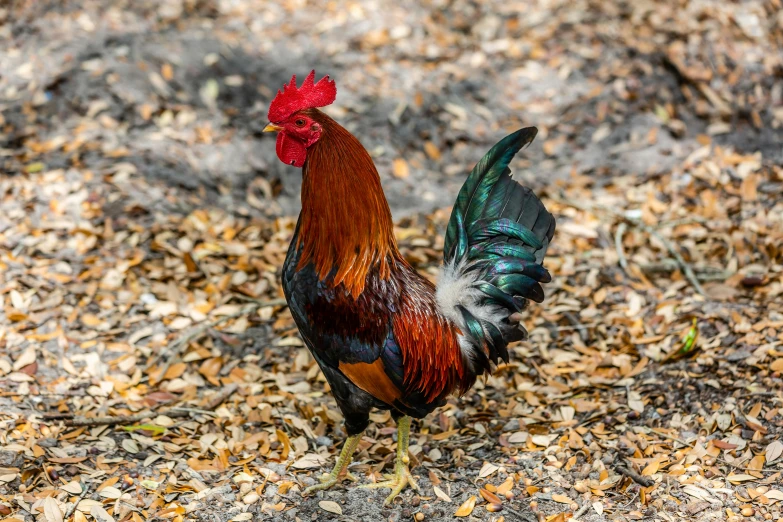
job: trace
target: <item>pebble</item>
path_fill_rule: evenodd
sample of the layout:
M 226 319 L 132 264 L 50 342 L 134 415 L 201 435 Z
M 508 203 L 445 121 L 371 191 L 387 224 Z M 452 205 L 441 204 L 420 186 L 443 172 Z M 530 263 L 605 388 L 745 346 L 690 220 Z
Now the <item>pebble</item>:
M 746 517 L 749 517 L 754 515 L 754 511 L 753 508 L 748 507 L 741 509 L 741 514 Z

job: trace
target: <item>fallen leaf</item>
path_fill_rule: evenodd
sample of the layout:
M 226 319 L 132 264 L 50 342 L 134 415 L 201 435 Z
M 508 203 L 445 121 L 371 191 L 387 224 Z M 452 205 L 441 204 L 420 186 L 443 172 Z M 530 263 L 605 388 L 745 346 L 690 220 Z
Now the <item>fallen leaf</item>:
M 318 454 L 310 453 L 312 454 L 307 454 L 302 457 L 294 462 L 291 466 L 296 469 L 311 469 L 323 467 L 326 463 L 326 459 Z
M 74 480 L 69 482 L 59 488 L 73 495 L 77 495 L 81 494 L 82 490 L 82 486 L 79 482 Z
M 757 478 L 747 474 L 730 474 L 725 478 L 729 481 L 736 484 L 749 481 L 757 480 Z
M 36 361 L 36 352 L 35 347 L 31 346 L 22 352 L 18 358 L 14 362 L 12 367 L 14 371 L 18 371 Z
M 55 499 L 51 497 L 46 497 L 43 501 L 43 511 L 46 522 L 63 522 L 63 513 Z
M 481 497 L 488 502 L 494 504 L 501 504 L 502 502 L 500 498 L 496 495 L 485 488 L 481 488 L 479 491 Z
M 343 511 L 339 504 L 333 501 L 319 501 L 319 506 L 324 510 L 338 515 L 342 515 Z
M 393 161 L 392 170 L 394 177 L 401 179 L 406 179 L 409 175 L 409 168 L 408 164 L 403 158 L 398 158 Z
M 522 444 L 526 442 L 529 436 L 528 432 L 523 432 L 519 431 L 521 432 L 516 432 L 511 434 L 507 439 L 510 444 Z
M 442 489 L 437 486 L 433 486 L 433 489 L 436 496 L 440 499 L 446 502 L 452 502 L 452 500 Z
M 642 475 L 645 476 L 650 476 L 654 475 L 658 471 L 660 463 L 656 460 L 648 464 L 642 471 Z
M 776 440 L 767 445 L 764 454 L 768 463 L 771 463 L 779 458 L 783 452 L 783 444 L 780 440 Z
M 530 439 L 535 445 L 539 446 L 548 447 L 551 443 L 557 437 L 556 433 L 551 435 L 533 435 Z
M 98 505 L 91 505 L 90 513 L 96 522 L 116 522 L 114 518 L 110 515 L 108 513 L 102 506 Z
M 480 469 L 478 477 L 480 478 L 484 478 L 489 476 L 496 472 L 500 468 L 495 465 L 485 461 L 481 469 Z
M 459 517 L 466 517 L 470 515 L 473 511 L 477 500 L 477 496 L 472 496 L 467 500 L 458 508 L 454 514 L 454 516 Z

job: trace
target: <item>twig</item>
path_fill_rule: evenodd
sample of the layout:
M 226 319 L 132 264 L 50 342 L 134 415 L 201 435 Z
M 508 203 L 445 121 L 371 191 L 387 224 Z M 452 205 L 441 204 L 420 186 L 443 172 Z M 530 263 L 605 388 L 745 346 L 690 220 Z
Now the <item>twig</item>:
M 171 410 L 174 411 L 190 413 L 200 415 L 204 415 L 215 416 L 214 412 L 196 408 L 178 407 L 172 407 Z
M 696 223 L 700 224 L 704 224 L 708 221 L 706 219 L 698 217 L 689 217 L 685 218 L 677 219 L 674 220 L 661 222 L 653 227 L 657 229 L 666 228 L 671 228 L 683 225 Z
M 635 492 L 633 497 L 625 504 L 620 506 L 620 507 L 624 509 L 627 508 L 635 501 L 639 494 L 638 492 L 639 491 Z
M 646 487 L 652 486 L 655 482 L 651 479 L 643 476 L 637 473 L 628 467 L 621 465 L 615 466 L 615 470 L 619 472 L 623 475 L 627 477 L 632 479 L 636 483 Z
M 669 439 L 673 441 L 677 442 L 687 447 L 692 447 L 695 445 L 692 443 L 690 443 L 682 439 L 659 430 L 654 429 L 650 429 L 650 433 L 651 432 Z
M 598 325 L 602 323 L 596 322 L 586 323 L 584 324 L 578 323 L 571 326 L 558 326 L 554 329 L 557 331 L 563 331 L 584 330 L 598 326 Z
M 204 405 L 203 409 L 208 410 L 213 410 L 219 406 L 235 392 L 239 389 L 237 384 L 228 384 L 222 391 L 218 392 L 212 396 L 208 402 Z
M 532 522 L 538 522 L 538 517 L 532 513 L 528 514 L 524 514 L 514 509 L 505 504 L 504 509 L 518 517 L 523 521 Z
M 554 201 L 582 210 L 595 213 L 598 210 L 609 214 L 629 223 L 631 225 L 641 229 L 650 235 L 656 237 L 666 248 L 675 259 L 686 278 L 691 284 L 697 293 L 703 296 L 708 297 L 699 282 L 690 266 L 684 259 L 673 243 L 661 235 L 655 228 L 645 224 L 640 220 L 626 215 L 611 208 L 601 205 L 589 205 L 574 201 L 565 198 L 553 197 Z
M 138 423 L 156 414 L 156 412 L 149 410 L 145 410 L 133 415 L 117 416 L 95 417 L 86 417 L 76 416 L 71 419 L 64 420 L 64 424 L 70 427 L 122 425 Z M 170 411 L 166 411 L 159 414 L 165 414 L 171 417 L 178 417 L 187 416 L 188 412 Z
M 43 392 L 27 393 L 23 393 L 12 391 L 5 391 L 0 393 L 0 397 L 11 397 L 15 396 L 36 397 L 85 397 L 89 395 L 85 393 L 77 393 L 73 391 L 59 392 L 61 393 L 53 392 Z
M 625 273 L 630 277 L 632 277 L 630 273 L 627 259 L 624 252 L 622 241 L 623 236 L 627 229 L 627 224 L 624 222 L 620 222 L 617 227 L 615 234 L 615 246 L 618 258 L 618 262 Z
M 165 415 L 172 418 L 187 417 L 192 412 L 189 408 L 176 407 L 172 407 L 160 411 L 146 410 L 132 415 L 120 416 L 90 417 L 85 417 L 77 416 L 64 421 L 65 425 L 71 427 L 94 426 L 108 426 L 134 424 L 156 415 Z M 238 389 L 238 384 L 230 384 L 220 391 L 214 394 L 206 403 L 203 408 L 205 410 L 213 410 L 219 406 Z
M 207 331 L 219 325 L 228 320 L 250 314 L 256 310 L 268 306 L 279 306 L 287 304 L 284 298 L 264 301 L 256 301 L 234 313 L 223 316 L 211 322 L 203 324 L 193 329 L 170 344 L 166 348 L 161 354 L 153 358 L 146 366 L 147 371 L 158 362 L 165 352 L 166 361 L 159 373 L 162 378 L 174 362 L 189 345 L 189 344 L 205 335 Z
M 577 519 L 586 513 L 590 506 L 591 506 L 590 502 L 586 502 L 573 514 L 572 519 Z
M 693 269 L 698 281 L 725 280 L 736 273 L 728 270 L 722 270 L 712 267 L 694 266 Z M 671 272 L 680 268 L 675 260 L 667 258 L 660 262 L 641 264 L 638 266 L 643 272 L 650 273 L 662 273 Z
M 576 316 L 571 312 L 565 312 L 564 314 L 567 319 L 573 324 L 575 328 L 579 333 L 581 340 L 586 343 L 589 341 L 589 334 L 586 326 L 582 324 Z
M 67 521 L 77 508 L 79 503 L 85 498 L 89 491 L 85 484 L 83 482 L 79 482 L 80 486 L 82 490 L 79 496 L 72 506 L 70 506 L 64 515 L 63 520 Z

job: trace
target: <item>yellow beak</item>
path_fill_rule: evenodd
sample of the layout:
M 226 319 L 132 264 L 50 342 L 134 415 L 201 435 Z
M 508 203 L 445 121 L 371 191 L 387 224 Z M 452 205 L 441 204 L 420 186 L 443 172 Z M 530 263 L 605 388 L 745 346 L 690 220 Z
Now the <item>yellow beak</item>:
M 266 125 L 262 131 L 263 132 L 278 132 L 283 130 L 283 127 L 282 127 L 270 122 Z

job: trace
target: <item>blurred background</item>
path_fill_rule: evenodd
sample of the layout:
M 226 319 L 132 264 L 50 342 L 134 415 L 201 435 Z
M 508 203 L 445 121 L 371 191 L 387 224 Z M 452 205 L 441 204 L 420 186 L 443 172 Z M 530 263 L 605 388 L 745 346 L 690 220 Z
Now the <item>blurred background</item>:
M 278 163 L 273 152 L 274 137 L 260 135 L 269 101 L 285 80 L 315 68 L 319 75 L 330 74 L 337 81 L 338 99 L 327 111 L 358 135 L 375 158 L 396 217 L 450 205 L 468 170 L 503 133 L 529 124 L 540 128 L 539 138 L 514 169 L 529 182 L 546 182 L 579 174 L 601 177 L 632 174 L 642 180 L 671 170 L 705 142 L 727 145 L 742 153 L 762 152 L 764 161 L 783 162 L 783 11 L 780 0 L 612 1 L 607 0 L 471 1 L 309 1 L 197 0 L 69 1 L 17 0 L 1 9 L 0 51 L 0 166 L 6 174 L 78 166 L 103 175 L 122 167 L 158 188 L 150 197 L 177 194 L 169 204 L 186 208 L 192 194 L 238 214 L 292 215 L 297 210 L 300 171 Z

